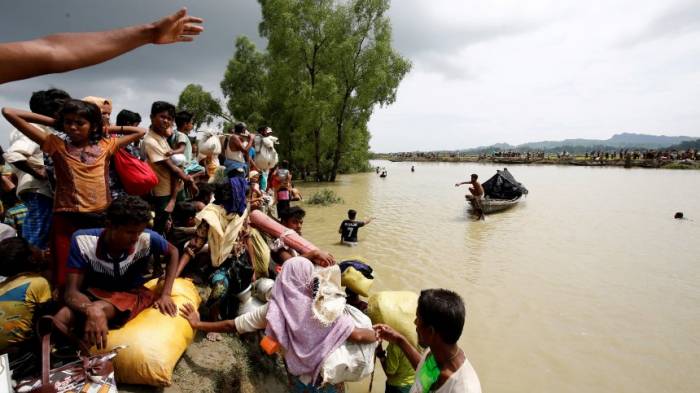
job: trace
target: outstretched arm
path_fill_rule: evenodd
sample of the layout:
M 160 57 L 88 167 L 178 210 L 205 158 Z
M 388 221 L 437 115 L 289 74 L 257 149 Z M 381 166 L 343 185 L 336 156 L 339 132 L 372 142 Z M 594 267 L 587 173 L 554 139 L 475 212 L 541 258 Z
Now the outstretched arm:
M 197 24 L 204 22 L 199 18 L 188 15 L 185 7 L 181 10 L 158 21 L 151 23 L 102 32 L 76 33 L 61 33 L 27 41 L 0 44 L 0 83 L 8 82 L 45 74 L 64 72 L 101 63 L 146 44 L 166 44 L 190 41 L 204 29 Z
M 416 348 L 413 347 L 405 337 L 389 326 L 385 324 L 378 324 L 373 326 L 374 329 L 379 338 L 386 341 L 397 344 L 401 349 L 411 363 L 414 369 L 416 369 L 421 359 L 421 355 Z

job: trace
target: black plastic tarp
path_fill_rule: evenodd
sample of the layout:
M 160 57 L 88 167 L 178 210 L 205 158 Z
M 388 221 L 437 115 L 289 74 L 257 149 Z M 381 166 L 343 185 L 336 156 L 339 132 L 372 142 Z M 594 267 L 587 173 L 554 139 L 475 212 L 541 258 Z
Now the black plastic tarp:
M 515 179 L 505 167 L 503 171 L 497 169 L 497 174 L 496 174 L 488 180 L 482 184 L 485 195 L 492 199 L 512 199 L 528 193 L 528 190 L 519 182 L 515 180 Z

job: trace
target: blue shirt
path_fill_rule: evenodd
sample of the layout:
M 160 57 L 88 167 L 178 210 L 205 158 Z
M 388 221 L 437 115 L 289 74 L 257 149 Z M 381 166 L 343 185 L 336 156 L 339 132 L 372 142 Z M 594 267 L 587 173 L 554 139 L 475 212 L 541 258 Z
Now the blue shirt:
M 101 236 L 103 232 L 103 228 L 97 228 L 76 231 L 72 237 L 68 263 L 69 271 L 85 273 L 85 282 L 87 286 L 112 291 L 126 291 L 140 287 L 146 281 L 143 277 L 147 270 L 149 260 L 151 256 L 157 256 L 165 254 L 168 249 L 168 242 L 160 235 L 147 229 L 141 234 L 133 247 L 116 258 L 109 256 L 104 247 L 104 240 Z

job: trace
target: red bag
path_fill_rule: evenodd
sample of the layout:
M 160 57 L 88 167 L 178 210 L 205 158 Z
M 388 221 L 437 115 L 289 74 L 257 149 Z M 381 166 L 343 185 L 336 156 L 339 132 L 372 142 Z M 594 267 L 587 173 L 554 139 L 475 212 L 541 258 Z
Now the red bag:
M 149 165 L 145 162 L 141 161 L 122 148 L 117 151 L 113 158 L 115 169 L 119 177 L 126 192 L 132 195 L 142 196 L 148 194 L 158 183 L 158 178 Z

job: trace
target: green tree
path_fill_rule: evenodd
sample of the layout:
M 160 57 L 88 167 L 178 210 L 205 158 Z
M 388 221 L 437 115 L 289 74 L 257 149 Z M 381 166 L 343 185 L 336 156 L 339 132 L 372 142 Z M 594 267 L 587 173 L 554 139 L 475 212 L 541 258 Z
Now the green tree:
M 243 121 L 251 125 L 261 125 L 266 119 L 267 104 L 269 92 L 266 88 L 267 72 L 266 55 L 258 51 L 254 43 L 247 36 L 241 36 L 236 39 L 234 56 L 230 60 L 225 72 L 224 78 L 220 85 L 224 96 L 228 99 L 227 104 L 228 111 L 238 120 Z
M 389 8 L 389 0 L 355 0 L 339 7 L 337 12 L 339 21 L 336 35 L 339 39 L 333 46 L 331 57 L 334 61 L 331 70 L 338 85 L 332 111 L 336 136 L 330 180 L 334 181 L 339 170 L 343 154 L 353 147 L 366 153 L 364 163 L 369 156 L 368 147 L 368 136 L 366 125 L 376 105 L 389 105 L 395 101 L 397 88 L 400 82 L 410 69 L 410 63 L 399 55 L 391 46 L 391 25 L 386 13 Z M 349 144 L 348 139 L 353 142 L 357 139 L 357 144 Z
M 204 90 L 201 85 L 193 84 L 188 84 L 180 94 L 177 106 L 179 110 L 186 110 L 194 114 L 193 121 L 195 129 L 199 128 L 203 124 L 210 124 L 216 117 L 220 117 L 227 121 L 233 121 L 232 117 L 223 113 L 220 102 L 213 97 L 210 93 Z

